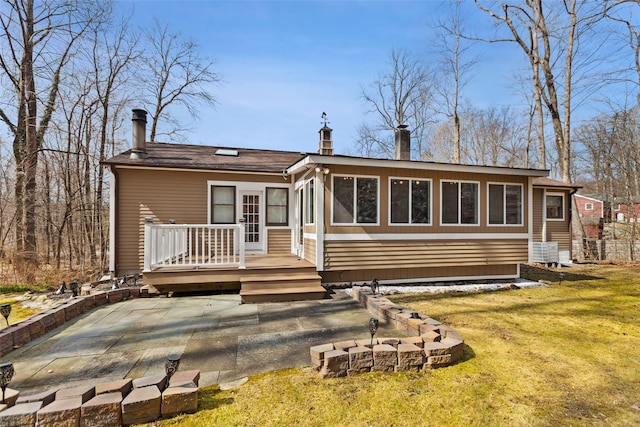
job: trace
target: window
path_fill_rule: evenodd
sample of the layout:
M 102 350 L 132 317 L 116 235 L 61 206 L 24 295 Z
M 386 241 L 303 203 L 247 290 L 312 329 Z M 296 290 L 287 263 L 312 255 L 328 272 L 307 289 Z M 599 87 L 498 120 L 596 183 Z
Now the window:
M 392 224 L 431 224 L 431 182 L 428 180 L 418 180 L 395 178 L 390 179 L 390 195 L 391 211 L 390 216 Z
M 489 184 L 489 225 L 522 225 L 522 185 L 508 184 Z
M 478 212 L 479 198 L 478 183 L 470 182 L 441 181 L 441 220 L 442 224 L 450 224 L 479 225 Z
M 333 223 L 340 224 L 377 224 L 378 220 L 378 178 L 359 177 L 347 176 L 333 176 Z
M 564 196 L 561 194 L 548 194 L 546 197 L 546 219 L 563 220 L 564 218 Z
M 306 199 L 305 222 L 307 224 L 314 224 L 315 220 L 314 199 L 315 195 L 314 194 L 314 179 L 309 180 L 305 185 L 306 191 Z
M 284 226 L 288 225 L 288 189 L 284 188 L 266 188 L 266 225 L 271 226 Z
M 216 224 L 234 224 L 236 219 L 235 209 L 236 201 L 235 197 L 236 189 L 234 186 L 211 186 L 211 223 Z
M 593 204 L 594 203 L 586 203 L 585 206 L 585 210 L 589 210 L 590 211 L 594 209 Z

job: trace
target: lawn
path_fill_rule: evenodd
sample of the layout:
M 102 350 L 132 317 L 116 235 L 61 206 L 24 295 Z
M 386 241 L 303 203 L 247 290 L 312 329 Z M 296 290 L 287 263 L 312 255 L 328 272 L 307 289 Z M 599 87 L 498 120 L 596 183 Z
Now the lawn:
M 466 346 L 463 362 L 450 367 L 417 373 L 374 373 L 340 379 L 322 380 L 310 369 L 284 371 L 259 375 L 235 390 L 220 391 L 216 386 L 200 389 L 199 412 L 155 423 L 162 426 L 209 426 L 213 425 L 272 426 L 294 425 L 299 426 L 458 426 L 462 425 L 519 426 L 631 426 L 640 425 L 640 266 L 585 266 L 562 270 L 562 275 L 553 270 L 530 269 L 523 274 L 534 279 L 543 278 L 552 282 L 551 286 L 489 293 L 437 295 L 427 294 L 393 296 L 393 301 L 430 315 L 459 330 L 465 337 Z

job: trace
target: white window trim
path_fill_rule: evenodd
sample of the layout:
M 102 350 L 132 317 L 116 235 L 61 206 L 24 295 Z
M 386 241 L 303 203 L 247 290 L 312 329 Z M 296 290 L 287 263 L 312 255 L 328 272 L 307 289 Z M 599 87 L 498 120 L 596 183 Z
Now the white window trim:
M 565 194 L 561 192 L 546 192 L 545 195 L 545 209 L 544 214 L 546 221 L 554 221 L 558 222 L 565 221 L 565 217 L 566 201 Z M 551 218 L 547 217 L 547 210 L 548 206 L 547 205 L 546 200 L 548 196 L 558 196 L 562 197 L 562 218 Z
M 380 226 L 380 176 L 361 175 L 339 174 L 331 174 L 331 201 L 330 224 L 333 226 L 352 226 L 356 225 L 361 226 Z M 335 199 L 334 194 L 334 178 L 345 177 L 354 178 L 354 210 L 353 215 L 354 221 L 350 223 L 338 223 L 334 222 L 334 203 Z M 357 186 L 355 182 L 356 178 L 372 178 L 377 180 L 376 203 L 376 213 L 377 221 L 374 223 L 357 223 Z
M 397 226 L 402 227 L 406 227 L 433 226 L 433 180 L 429 178 L 422 179 L 420 178 L 412 178 L 391 176 L 393 177 L 389 177 L 388 184 L 388 225 L 393 227 Z M 411 181 L 425 181 L 429 182 L 429 187 L 430 191 L 429 198 L 429 223 L 411 223 L 411 191 L 409 195 L 409 223 L 391 223 L 392 214 L 391 209 L 392 209 L 391 196 L 392 180 L 406 180 L 410 182 L 410 191 L 411 189 Z
M 525 201 L 524 196 L 524 185 L 520 183 L 502 182 L 487 182 L 487 191 L 486 195 L 487 203 L 486 209 L 487 215 L 486 219 L 488 227 L 522 227 L 524 224 Z M 503 215 L 503 224 L 490 224 L 490 216 L 489 189 L 490 185 L 501 185 L 505 187 L 508 185 L 515 186 L 519 186 L 521 189 L 521 211 L 520 220 L 521 220 L 519 224 L 506 224 L 506 209 L 504 210 Z M 506 190 L 503 195 L 503 199 L 504 207 L 506 208 Z
M 480 216 L 481 211 L 480 198 L 480 182 L 478 181 L 465 180 L 447 179 L 440 179 L 440 213 L 439 218 L 440 226 L 445 227 L 480 227 Z M 476 184 L 478 189 L 477 196 L 477 215 L 478 213 L 477 223 L 471 224 L 463 224 L 459 222 L 455 224 L 443 223 L 442 219 L 443 211 L 443 196 L 442 185 L 446 182 L 454 182 L 459 184 L 464 183 L 469 183 Z M 458 221 L 460 221 L 461 207 L 461 199 L 462 198 L 458 197 Z
M 241 199 L 239 196 L 241 191 L 259 191 L 263 193 L 262 207 L 264 211 L 264 229 L 292 229 L 292 219 L 295 212 L 293 205 L 291 201 L 294 196 L 293 186 L 289 184 L 282 184 L 262 182 L 225 181 L 213 180 L 207 180 L 207 219 L 206 224 L 212 224 L 211 219 L 211 186 L 234 186 L 236 189 L 236 213 L 235 224 L 239 223 L 238 212 L 241 212 Z M 288 189 L 289 195 L 288 201 L 289 221 L 289 225 L 267 226 L 266 223 L 266 187 L 273 188 L 284 188 Z
M 585 203 L 585 210 L 592 211 L 594 210 L 594 204 L 592 203 Z
M 303 185 L 304 191 L 304 205 L 303 212 L 304 216 L 303 221 L 305 226 L 309 225 L 310 226 L 315 225 L 316 215 L 317 211 L 316 200 L 316 194 L 317 188 L 315 177 L 305 180 Z M 313 181 L 314 191 L 313 197 L 314 207 L 313 217 L 314 221 L 312 222 L 307 222 L 307 218 L 309 215 L 309 207 L 310 209 L 309 203 L 311 199 L 309 193 L 308 188 L 308 184 Z

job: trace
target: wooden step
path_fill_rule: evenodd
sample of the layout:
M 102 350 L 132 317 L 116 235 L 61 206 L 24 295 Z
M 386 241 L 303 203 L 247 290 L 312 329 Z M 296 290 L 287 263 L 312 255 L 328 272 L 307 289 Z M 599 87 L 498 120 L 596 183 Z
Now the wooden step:
M 320 299 L 324 298 L 326 291 L 321 285 L 321 277 L 315 272 L 313 273 L 297 273 L 266 275 L 257 275 L 242 277 L 240 294 L 244 303 L 267 302 L 276 302 L 301 300 Z

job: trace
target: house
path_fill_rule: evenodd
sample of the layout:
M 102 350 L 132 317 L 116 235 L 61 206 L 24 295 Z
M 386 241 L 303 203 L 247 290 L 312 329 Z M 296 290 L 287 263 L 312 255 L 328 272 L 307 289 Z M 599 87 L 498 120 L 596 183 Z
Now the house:
M 111 171 L 110 271 L 115 275 L 143 272 L 145 282 L 161 292 L 181 290 L 239 289 L 245 302 L 323 297 L 322 284 L 364 283 L 376 278 L 382 283 L 410 283 L 449 280 L 504 279 L 519 277 L 519 264 L 534 260 L 533 248 L 557 243 L 556 255 L 570 260 L 570 197 L 577 188 L 545 178 L 547 170 L 434 163 L 410 160 L 410 131 L 401 125 L 396 132 L 396 158 L 392 160 L 336 155 L 333 151 L 332 130 L 325 125 L 319 132 L 319 152 L 313 153 L 145 142 L 146 111 L 133 110 L 133 148 L 102 163 Z
M 615 217 L 615 221 L 620 222 L 637 222 L 640 217 L 640 201 L 636 201 L 635 203 L 615 203 L 613 207 L 613 213 Z
M 605 202 L 594 197 L 590 197 L 585 195 L 575 194 L 575 199 L 577 208 L 580 218 L 605 218 L 605 211 L 604 213 Z

